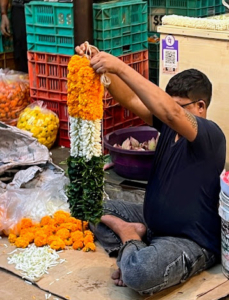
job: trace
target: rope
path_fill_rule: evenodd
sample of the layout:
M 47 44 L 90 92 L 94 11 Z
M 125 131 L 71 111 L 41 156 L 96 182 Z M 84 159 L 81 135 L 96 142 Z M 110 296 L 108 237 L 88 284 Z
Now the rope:
M 223 0 L 222 0 L 222 4 L 227 8 L 229 9 L 229 4 L 225 2 L 227 1 Z
M 85 56 L 89 59 L 91 59 L 92 52 L 93 48 L 98 53 L 100 52 L 98 48 L 92 45 L 90 45 L 86 40 L 85 43 L 84 43 L 86 47 L 85 54 Z M 100 78 L 101 83 L 102 83 L 105 88 L 109 87 L 109 86 L 111 83 L 111 81 L 109 77 L 103 73 Z

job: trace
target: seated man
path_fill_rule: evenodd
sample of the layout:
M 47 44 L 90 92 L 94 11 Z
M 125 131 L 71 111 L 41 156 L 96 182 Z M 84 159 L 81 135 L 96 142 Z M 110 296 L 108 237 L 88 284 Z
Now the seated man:
M 152 171 L 149 178 L 143 205 L 128 203 L 121 201 L 107 201 L 104 205 L 104 213 L 98 226 L 91 226 L 98 240 L 110 255 L 118 253 L 117 263 L 119 268 L 113 275 L 116 285 L 126 285 L 142 294 L 153 293 L 185 281 L 195 274 L 214 265 L 220 258 L 220 219 L 218 212 L 220 185 L 219 177 L 224 167 L 225 162 L 226 144 L 224 135 L 219 127 L 213 122 L 206 119 L 207 109 L 210 103 L 212 94 L 212 85 L 208 78 L 201 72 L 194 69 L 186 70 L 176 75 L 169 81 L 165 92 L 142 76 L 119 59 L 107 53 L 102 52 L 94 54 L 91 60 L 91 65 L 97 73 L 107 73 L 111 81 L 109 91 L 118 102 L 142 118 L 145 122 L 154 127 L 161 133 L 152 165 Z M 76 47 L 76 52 L 80 55 L 84 55 L 85 45 Z

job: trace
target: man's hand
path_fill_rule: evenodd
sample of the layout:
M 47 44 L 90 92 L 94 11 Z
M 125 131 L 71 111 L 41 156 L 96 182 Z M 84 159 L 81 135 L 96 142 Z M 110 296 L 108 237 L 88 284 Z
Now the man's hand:
M 124 63 L 118 58 L 110 54 L 104 52 L 100 52 L 94 56 L 91 60 L 91 65 L 96 72 L 101 74 L 106 73 L 108 73 L 119 74 L 123 68 L 127 67 L 128 66 Z
M 3 14 L 2 16 L 1 27 L 1 31 L 4 36 L 10 36 L 10 23 L 8 18 L 6 14 Z
M 97 48 L 93 46 L 92 46 L 85 42 L 86 43 L 82 43 L 79 47 L 78 45 L 75 49 L 76 53 L 80 56 L 84 56 L 87 55 L 91 57 L 91 58 L 93 57 L 99 52 Z

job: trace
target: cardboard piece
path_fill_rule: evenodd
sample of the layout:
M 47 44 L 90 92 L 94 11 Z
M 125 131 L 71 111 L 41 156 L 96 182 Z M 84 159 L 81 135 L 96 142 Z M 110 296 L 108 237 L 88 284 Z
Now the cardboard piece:
M 116 287 L 110 277 L 112 273 L 117 267 L 115 258 L 110 258 L 106 252 L 97 244 L 96 252 L 90 252 L 86 253 L 82 251 L 70 250 L 66 250 L 59 254 L 61 259 L 66 259 L 66 262 L 63 263 L 49 269 L 49 274 L 46 274 L 36 283 L 38 287 L 46 291 L 54 294 L 62 299 L 81 300 L 95 299 L 98 300 L 109 300 L 107 299 L 116 300 L 141 300 L 147 297 L 142 297 L 142 296 L 130 289 L 125 287 Z M 4 238 L 0 240 L 0 268 L 10 271 L 15 274 L 20 275 L 20 271 L 16 270 L 13 265 L 9 265 L 7 261 L 8 253 L 12 252 L 16 248 L 10 245 L 7 239 Z
M 149 300 L 204 300 L 213 300 L 213 298 L 204 298 L 203 296 L 210 292 L 214 290 L 228 281 L 221 271 L 221 265 L 217 265 L 212 268 L 201 273 L 191 278 L 185 283 L 168 289 L 151 296 L 146 299 Z M 216 293 L 218 298 L 215 299 L 221 299 L 221 293 Z
M 141 296 L 129 288 L 121 287 L 116 287 L 110 277 L 113 271 L 117 268 L 115 258 L 110 258 L 98 243 L 96 252 L 90 252 L 86 253 L 81 251 L 70 250 L 66 250 L 59 254 L 60 258 L 67 260 L 65 262 L 49 269 L 49 274 L 45 274 L 36 284 L 40 289 L 60 299 L 83 300 L 93 299 L 100 300 L 160 300 L 217 300 L 228 294 L 229 288 L 229 282 L 221 271 L 221 265 L 218 265 L 193 277 L 185 283 L 168 289 L 151 296 Z M 20 276 L 20 271 L 16 270 L 13 265 L 9 265 L 7 261 L 8 253 L 12 252 L 16 248 L 8 243 L 7 237 L 0 240 L 0 268 L 11 272 Z M 24 283 L 21 281 L 21 288 L 23 288 Z M 13 277 L 9 273 L 8 277 Z M 14 299 L 12 296 L 10 299 Z

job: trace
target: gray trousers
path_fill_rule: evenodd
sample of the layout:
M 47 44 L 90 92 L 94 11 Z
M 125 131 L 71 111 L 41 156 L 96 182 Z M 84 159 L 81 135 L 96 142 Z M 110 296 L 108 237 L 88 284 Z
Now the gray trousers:
M 123 245 L 120 239 L 112 230 L 102 223 L 100 223 L 94 227 L 91 223 L 90 228 L 94 233 L 99 242 L 109 254 L 111 256 L 118 254 L 117 265 L 121 269 L 123 282 L 129 287 L 141 294 L 152 294 L 185 281 L 192 276 L 212 266 L 217 262 L 214 254 L 201 247 L 194 242 L 188 239 L 168 236 L 161 237 L 155 236 L 148 230 L 144 241 L 130 240 Z M 114 200 L 110 200 L 104 203 L 104 214 L 114 215 L 128 222 L 139 222 L 145 224 L 143 216 L 143 204 L 134 204 L 127 202 Z

